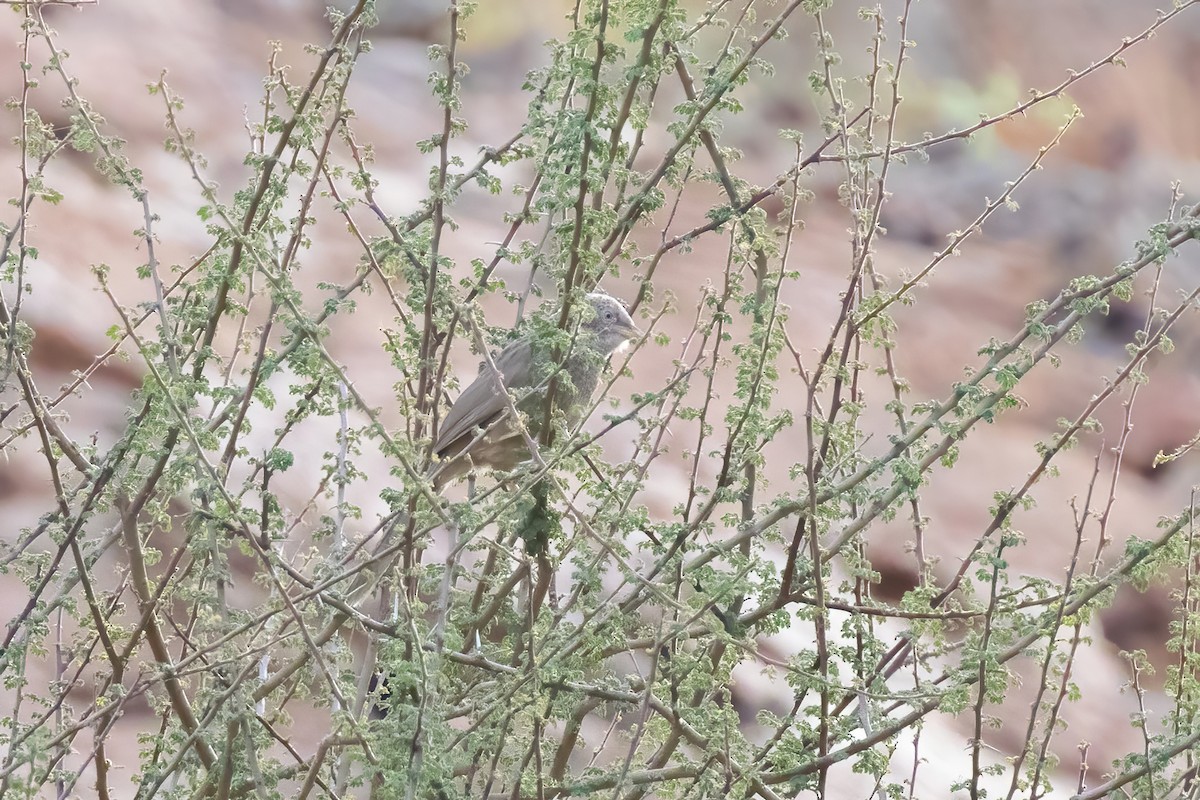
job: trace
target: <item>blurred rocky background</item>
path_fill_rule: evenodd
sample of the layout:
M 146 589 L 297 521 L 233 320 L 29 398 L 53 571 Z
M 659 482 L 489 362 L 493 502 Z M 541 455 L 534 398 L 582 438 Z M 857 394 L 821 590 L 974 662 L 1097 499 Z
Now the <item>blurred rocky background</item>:
M 1085 115 L 1015 196 L 1020 210 L 1003 210 L 916 293 L 917 305 L 898 312 L 898 368 L 916 399 L 945 397 L 983 344 L 1019 330 L 1029 300 L 1052 297 L 1076 275 L 1110 272 L 1168 212 L 1175 180 L 1193 201 L 1200 153 L 1200 10 L 1189 10 L 1124 55 L 1126 66 L 1101 68 L 1051 105 L 895 166 L 876 261 L 879 272 L 896 277 L 917 270 L 1036 157 L 1076 103 Z M 210 240 L 196 210 L 204 203 L 185 163 L 164 151 L 164 102 L 145 88 L 163 77 L 186 104 L 180 115 L 226 199 L 248 179 L 246 118 L 257 119 L 272 40 L 298 83 L 316 57 L 304 47 L 328 39 L 324 0 L 101 0 L 99 4 L 45 9 L 81 93 L 104 118 L 149 186 L 161 263 L 185 265 L 205 252 Z M 924 1 L 913 6 L 898 136 L 903 141 L 974 124 L 1098 61 L 1153 23 L 1160 3 L 1020 0 Z M 28 275 L 21 316 L 37 333 L 31 356 L 41 390 L 52 393 L 109 346 L 103 331 L 119 321 L 91 275 L 94 265 L 108 264 L 113 292 L 127 306 L 153 300 L 153 288 L 136 273 L 145 261 L 142 208 L 96 173 L 93 156 L 75 153 L 51 164 L 47 181 L 65 197 L 59 205 L 37 207 L 28 236 L 41 253 Z M 1140 293 L 1129 304 L 1088 322 L 1083 343 L 1062 349 L 1061 367 L 1040 366 L 1020 392 L 1026 404 L 969 439 L 955 468 L 936 473 L 924 507 L 935 571 L 949 577 L 988 520 L 993 491 L 1015 488 L 1038 462 L 1035 443 L 1051 438 L 1061 417 L 1073 418 L 1126 360 L 1125 344 L 1144 321 L 1150 301 Z M 414 145 L 441 128 L 440 112 L 428 93 L 428 44 L 445 39 L 446 11 L 437 0 L 389 0 L 349 93 L 356 135 L 375 147 L 379 203 L 390 215 L 408 214 L 425 195 L 430 161 Z M 1200 429 L 1200 343 L 1194 318 L 1176 333 L 1177 353 L 1157 361 L 1137 398 L 1109 533 L 1116 541 L 1153 532 L 1156 520 L 1187 505 L 1197 473 L 1194 456 L 1156 470 L 1154 455 L 1186 444 Z M 471 70 L 464 79 L 463 112 L 470 128 L 454 145 L 470 164 L 479 149 L 509 139 L 525 119 L 524 74 L 545 61 L 544 40 L 566 31 L 570 4 L 542 0 L 480 3 L 459 53 Z M 1096 692 L 1073 714 L 1079 740 L 1093 740 L 1092 763 L 1101 764 L 1140 745 L 1127 720 L 1138 704 L 1123 688 L 1130 672 L 1119 650 L 1145 648 L 1161 668 L 1172 606 L 1165 587 L 1122 592 L 1096 630 L 1098 643 L 1077 666 L 1075 678 Z M 721 142 L 742 150 L 737 174 L 763 185 L 787 169 L 793 154 L 778 129 L 801 129 L 809 145 L 825 136 L 807 76 L 817 64 L 812 32 L 800 26 L 766 52 L 777 71 L 739 94 L 745 113 L 726 119 Z M 838 202 L 839 166 L 825 164 L 804 176 L 815 198 L 804 206 L 792 260 L 804 278 L 790 289 L 792 340 L 807 354 L 821 347 L 835 318 L 850 260 L 847 210 Z M 1075 541 L 1069 499 L 1084 495 L 1097 463 L 1110 470 L 1125 411 L 1118 397 L 1099 413 L 1104 430 L 1064 457 L 1061 476 L 1037 489 L 1038 508 L 1015 519 L 1028 544 L 1011 552 L 1011 562 L 1027 574 L 1059 578 Z M 110 443 L 125 424 L 127 402 L 142 379 L 135 361 L 109 362 L 59 408 L 76 439 Z M 365 301 L 354 315 L 338 321 L 330 347 L 372 403 L 388 413 L 393 374 L 379 349 L 389 307 Z M 10 543 L 54 503 L 35 440 L 13 441 L 0 461 L 0 521 Z M 460 229 L 446 246 L 466 275 L 470 258 L 488 256 L 505 232 L 500 212 L 517 209 L 517 198 L 466 195 L 453 212 Z M 694 308 L 704 283 L 721 275 L 726 251 L 717 243 L 669 256 L 656 279 L 659 294 L 673 293 L 681 309 Z M 325 213 L 302 260 L 313 285 L 351 275 L 361 249 L 334 217 Z M 879 591 L 898 596 L 916 580 L 909 527 L 899 524 L 872 537 L 872 556 L 884 579 Z M 858 20 L 856 3 L 838 3 L 826 20 L 849 73 L 866 66 L 871 27 Z M 19 96 L 20 14 L 0 14 L 0 93 Z M 749 721 L 757 709 L 791 705 L 790 694 L 748 670 L 736 696 Z M 0 193 L 10 198 L 20 184 L 12 138 L 19 133 L 18 113 L 0 115 Z M 666 458 L 645 500 L 653 515 L 667 516 L 683 478 Z M 1162 291 L 1171 297 L 1200 280 L 1196 253 L 1186 249 L 1168 262 Z M 66 126 L 62 84 L 46 78 L 29 100 L 42 117 Z M 663 374 L 675 349 L 634 360 L 633 373 Z M 318 475 L 299 468 L 292 489 L 299 502 L 313 495 Z M 26 602 L 20 581 L 3 576 L 7 614 Z M 492 303 L 493 325 L 510 325 L 512 308 Z M 990 742 L 1001 754 L 1024 734 L 1013 731 Z M 961 748 L 968 733 L 949 726 L 944 746 Z M 457 365 L 469 375 L 476 359 L 461 342 Z M 616 280 L 609 291 L 632 298 L 635 284 Z M 691 324 L 686 312 L 667 318 L 666 330 Z M 354 498 L 369 511 L 382 509 L 377 496 Z M 137 744 L 111 759 L 134 765 Z M 682 208 L 680 218 L 699 220 L 705 207 Z M 901 3 L 887 0 L 885 14 L 898 17 Z M 524 282 L 525 272 L 513 269 L 501 277 Z M 766 647 L 790 648 L 785 635 Z

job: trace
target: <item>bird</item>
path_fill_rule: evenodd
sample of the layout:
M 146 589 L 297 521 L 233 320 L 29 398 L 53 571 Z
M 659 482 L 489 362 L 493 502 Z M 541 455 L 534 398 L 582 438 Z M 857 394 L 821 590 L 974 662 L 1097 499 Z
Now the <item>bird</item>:
M 553 407 L 562 412 L 568 427 L 573 429 L 579 424 L 609 356 L 643 334 L 620 301 L 604 292 L 591 292 L 584 297 L 591 311 L 584 316 L 571 343 L 563 349 L 560 365 L 554 364 L 554 347 L 527 334 L 505 346 L 493 362 L 516 408 L 528 418 L 524 426 L 532 438 L 540 435 L 547 389 L 554 383 Z M 531 457 L 519 421 L 511 418 L 509 400 L 499 392 L 495 375 L 485 362 L 473 382 L 463 391 L 442 419 L 433 448 L 435 459 L 430 472 L 437 489 L 479 468 L 508 471 Z
M 528 418 L 524 428 L 535 439 L 541 430 L 546 394 L 553 378 L 555 408 L 562 412 L 569 427 L 574 429 L 580 422 L 609 356 L 643 334 L 620 301 L 604 292 L 592 292 L 584 297 L 590 307 L 570 344 L 563 349 L 560 366 L 555 364 L 553 346 L 527 335 L 508 344 L 493 360 L 508 398 L 501 393 L 494 373 L 484 361 L 474 381 L 463 391 L 442 420 L 433 448 L 434 460 L 429 473 L 436 490 L 474 470 L 484 468 L 507 472 L 531 456 L 519 421 L 510 418 L 510 405 Z M 369 686 L 371 719 L 385 720 L 395 699 L 391 697 L 390 676 L 385 670 L 373 673 Z M 547 501 L 541 481 L 531 490 L 543 507 Z M 544 555 L 545 540 L 533 545 L 526 539 L 526 547 Z

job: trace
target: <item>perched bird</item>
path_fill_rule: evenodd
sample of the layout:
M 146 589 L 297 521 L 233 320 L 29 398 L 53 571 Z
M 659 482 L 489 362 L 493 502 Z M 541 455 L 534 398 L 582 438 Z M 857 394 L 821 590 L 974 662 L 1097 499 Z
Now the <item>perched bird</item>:
M 609 356 L 641 333 L 622 304 L 608 294 L 594 292 L 585 296 L 590 307 L 569 346 L 562 347 L 560 366 L 553 363 L 553 346 L 527 336 L 511 343 L 493 360 L 505 386 L 520 412 L 527 416 L 526 427 L 531 437 L 538 437 L 543 420 L 546 394 L 553 379 L 554 387 L 553 406 L 564 414 L 568 426 L 573 428 L 579 423 Z M 508 471 L 531 456 L 518 421 L 510 418 L 508 400 L 500 393 L 494 373 L 484 364 L 475 380 L 465 389 L 442 420 L 433 450 L 437 458 L 431 473 L 438 488 L 479 467 Z

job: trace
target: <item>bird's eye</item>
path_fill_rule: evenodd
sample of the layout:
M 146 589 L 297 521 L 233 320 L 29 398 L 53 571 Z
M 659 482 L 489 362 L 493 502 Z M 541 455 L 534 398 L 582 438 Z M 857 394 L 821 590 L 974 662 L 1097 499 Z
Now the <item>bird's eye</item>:
M 615 317 L 611 311 L 605 313 L 605 318 L 609 320 L 611 320 Z

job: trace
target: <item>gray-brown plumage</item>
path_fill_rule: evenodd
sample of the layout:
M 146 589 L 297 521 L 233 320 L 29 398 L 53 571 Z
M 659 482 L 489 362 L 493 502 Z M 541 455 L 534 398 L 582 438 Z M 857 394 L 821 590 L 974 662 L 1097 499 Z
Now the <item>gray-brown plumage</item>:
M 551 347 L 527 337 L 509 343 L 493 361 L 518 410 L 526 416 L 526 429 L 536 439 L 542 425 L 547 388 L 554 379 L 554 408 L 563 411 L 568 427 L 575 428 L 597 385 L 605 363 L 610 354 L 640 334 L 625 308 L 614 297 L 598 292 L 585 296 L 592 313 L 580 325 L 563 358 L 561 370 L 553 369 Z M 508 401 L 499 391 L 494 375 L 485 363 L 476 379 L 464 390 L 441 422 L 433 451 L 438 459 L 431 472 L 436 486 L 440 487 L 479 467 L 509 471 L 531 456 L 518 424 L 510 418 Z

